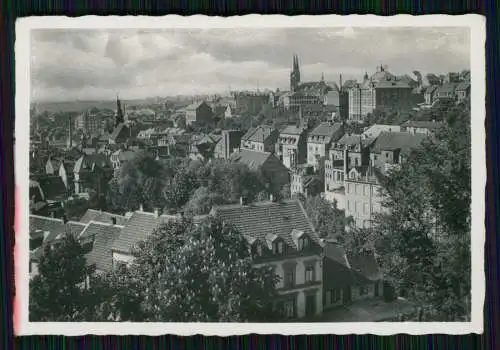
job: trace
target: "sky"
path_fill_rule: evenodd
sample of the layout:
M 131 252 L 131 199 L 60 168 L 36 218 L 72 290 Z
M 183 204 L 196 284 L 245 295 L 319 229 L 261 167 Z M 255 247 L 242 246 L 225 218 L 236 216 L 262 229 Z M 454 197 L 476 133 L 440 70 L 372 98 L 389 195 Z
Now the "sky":
M 344 79 L 361 79 L 364 73 L 372 74 L 380 64 L 386 65 L 391 74 L 410 74 L 414 71 L 440 73 L 470 69 L 470 37 L 468 28 L 419 27 L 365 28 L 270 28 L 200 29 L 113 29 L 109 30 L 87 29 L 38 29 L 31 32 L 31 101 L 61 101 L 114 99 L 118 94 L 125 99 L 139 99 L 158 96 L 162 97 L 180 94 L 227 94 L 229 90 L 288 89 L 293 53 L 298 54 L 302 81 L 318 81 L 324 73 L 325 80 L 338 82 L 341 73 Z

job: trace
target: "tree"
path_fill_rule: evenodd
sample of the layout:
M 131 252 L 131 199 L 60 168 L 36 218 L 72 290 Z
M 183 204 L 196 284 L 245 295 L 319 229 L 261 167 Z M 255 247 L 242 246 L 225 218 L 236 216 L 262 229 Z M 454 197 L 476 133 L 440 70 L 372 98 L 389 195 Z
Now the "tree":
M 381 215 L 375 228 L 378 239 L 375 246 L 386 274 L 400 292 L 423 305 L 435 320 L 456 320 L 469 314 L 468 303 L 470 296 L 470 204 L 471 187 L 470 146 L 470 133 L 469 110 L 466 108 L 460 111 L 453 109 L 447 111 L 442 117 L 447 123 L 437 134 L 423 143 L 421 147 L 413 151 L 398 171 L 393 171 L 382 183 L 386 198 L 384 205 L 388 210 L 388 214 Z
M 62 238 L 61 242 L 53 247 L 46 245 L 38 266 L 39 273 L 30 282 L 30 292 L 29 315 L 31 321 L 72 322 L 85 320 L 91 313 L 89 306 L 90 294 L 84 287 L 87 277 L 93 273 L 86 265 L 85 250 L 73 235 L 67 235 Z
M 197 215 L 208 214 L 214 205 L 222 204 L 225 202 L 223 197 L 219 193 L 215 192 L 211 192 L 207 187 L 200 187 L 195 190 L 185 207 L 184 211 L 186 215 Z
M 323 238 L 335 238 L 342 242 L 344 238 L 345 227 L 348 221 L 345 217 L 344 211 L 338 209 L 336 203 L 331 203 L 319 196 L 305 198 L 304 206 L 309 217 L 317 233 Z
M 209 218 L 197 229 L 187 220 L 171 222 L 159 228 L 149 239 L 139 244 L 135 252 L 135 260 L 131 268 L 140 286 L 146 286 L 142 290 L 143 297 L 142 309 L 145 321 L 174 322 L 210 322 L 219 321 L 224 322 L 269 321 L 274 320 L 280 315 L 272 311 L 272 301 L 277 296 L 275 286 L 277 280 L 272 267 L 254 267 L 247 241 L 234 228 L 214 218 Z

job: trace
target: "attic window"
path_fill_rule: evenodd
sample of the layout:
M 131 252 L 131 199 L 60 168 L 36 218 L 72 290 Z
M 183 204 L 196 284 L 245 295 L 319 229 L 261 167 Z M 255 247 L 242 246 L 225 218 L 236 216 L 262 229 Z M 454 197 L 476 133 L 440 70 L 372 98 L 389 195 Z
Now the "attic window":
M 282 241 L 278 241 L 273 243 L 273 252 L 276 254 L 283 254 L 284 246 L 283 248 L 283 243 Z
M 300 251 L 308 248 L 310 243 L 308 237 L 302 236 L 304 237 L 299 238 L 298 243 L 298 250 Z

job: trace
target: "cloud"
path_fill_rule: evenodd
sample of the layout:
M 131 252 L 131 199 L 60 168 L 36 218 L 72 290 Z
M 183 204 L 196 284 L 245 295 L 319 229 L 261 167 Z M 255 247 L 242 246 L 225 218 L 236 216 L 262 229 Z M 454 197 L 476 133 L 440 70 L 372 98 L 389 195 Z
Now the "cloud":
M 31 49 L 31 81 L 32 99 L 37 100 L 105 99 L 114 97 L 118 91 L 124 98 L 137 98 L 195 93 L 210 93 L 227 91 L 230 85 L 232 89 L 287 88 L 293 53 L 299 54 L 302 80 L 318 80 L 324 73 L 325 79 L 337 81 L 340 73 L 345 78 L 360 78 L 365 71 L 370 73 L 381 63 L 389 65 L 389 70 L 397 74 L 410 73 L 414 70 L 425 72 L 444 72 L 452 70 L 461 70 L 469 66 L 469 30 L 458 28 L 347 28 L 263 28 L 151 30 L 147 29 L 127 30 L 37 30 L 32 32 Z

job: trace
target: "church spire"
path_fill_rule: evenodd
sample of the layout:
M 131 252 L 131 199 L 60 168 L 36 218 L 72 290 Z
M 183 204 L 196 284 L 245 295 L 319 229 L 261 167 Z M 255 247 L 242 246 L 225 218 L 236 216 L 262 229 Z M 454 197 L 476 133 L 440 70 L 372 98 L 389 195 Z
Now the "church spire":
M 121 102 L 118 95 L 117 96 L 117 109 L 115 121 L 115 127 L 119 125 L 119 124 L 124 122 L 124 118 L 121 106 Z

